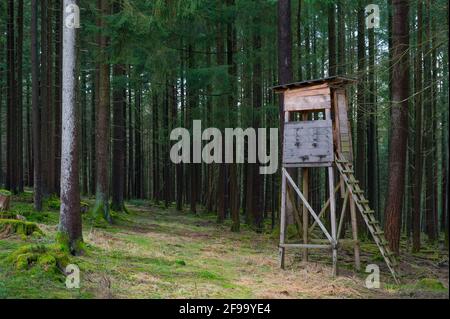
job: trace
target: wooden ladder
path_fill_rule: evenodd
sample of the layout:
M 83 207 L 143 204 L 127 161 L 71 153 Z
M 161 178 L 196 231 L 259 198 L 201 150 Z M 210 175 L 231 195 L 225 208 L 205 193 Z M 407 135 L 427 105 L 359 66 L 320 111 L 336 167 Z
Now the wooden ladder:
M 369 201 L 365 198 L 364 193 L 360 188 L 359 183 L 354 176 L 352 164 L 347 161 L 341 153 L 337 153 L 335 160 L 336 166 L 346 185 L 369 230 L 394 279 L 397 284 L 399 282 L 396 275 L 395 268 L 398 264 L 394 254 L 389 248 L 388 243 L 380 226 L 379 222 L 375 219 L 374 211 L 369 208 Z

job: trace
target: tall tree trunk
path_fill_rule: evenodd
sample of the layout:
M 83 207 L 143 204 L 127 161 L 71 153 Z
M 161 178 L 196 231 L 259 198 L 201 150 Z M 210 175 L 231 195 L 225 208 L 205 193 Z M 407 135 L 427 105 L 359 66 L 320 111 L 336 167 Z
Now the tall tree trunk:
M 111 223 L 112 219 L 110 215 L 109 204 L 109 190 L 108 186 L 109 180 L 108 176 L 109 154 L 109 127 L 110 105 L 110 67 L 108 63 L 108 58 L 106 53 L 107 41 L 106 35 L 102 34 L 99 39 L 100 58 L 101 57 L 99 68 L 99 86 L 98 90 L 99 94 L 96 115 L 96 204 L 94 210 L 94 215 L 98 217 L 101 213 L 105 219 Z M 99 22 L 101 33 L 105 27 L 104 16 L 108 14 L 109 10 L 108 0 L 98 0 L 98 8 L 101 15 Z
M 46 109 L 45 113 L 47 114 L 47 131 L 48 135 L 45 137 L 48 139 L 46 152 L 47 154 L 47 172 L 45 177 L 47 188 L 49 194 L 56 194 L 57 192 L 55 185 L 55 146 L 56 142 L 55 140 L 54 119 L 53 78 L 53 49 L 52 51 L 53 43 L 53 38 L 52 19 L 54 8 L 53 6 L 54 0 L 47 0 L 46 20 L 47 18 L 46 27 L 46 34 L 45 34 L 48 47 L 46 50 L 46 56 L 47 60 L 46 64 L 47 68 L 46 67 L 47 102 L 44 106 Z
M 17 23 L 18 32 L 17 39 L 17 50 L 16 54 L 17 58 L 17 84 L 16 88 L 17 98 L 17 118 L 16 122 L 17 128 L 16 127 L 17 133 L 16 141 L 17 153 L 16 164 L 17 175 L 16 180 L 19 194 L 24 191 L 23 153 L 23 120 L 22 122 L 23 114 L 23 67 L 22 69 L 23 61 L 23 26 L 23 21 L 24 7 L 23 0 L 18 0 Z
M 432 83 L 433 77 L 432 72 L 433 68 L 431 40 L 431 5 L 430 0 L 426 0 L 426 14 L 425 18 L 426 38 L 424 43 L 425 47 L 424 52 L 424 96 L 428 97 L 424 101 L 425 118 L 424 121 L 425 128 L 424 133 L 425 137 L 424 138 L 425 175 L 425 230 L 429 241 L 433 243 L 436 239 L 436 233 L 434 217 L 434 195 L 434 183 L 433 179 L 434 161 L 433 118 L 434 114 L 433 105 L 433 94 Z
M 337 74 L 336 55 L 336 24 L 335 26 L 336 18 L 336 10 L 334 2 L 328 3 L 328 35 L 329 69 L 329 76 L 333 76 Z
M 32 110 L 31 95 L 31 87 L 29 78 L 28 77 L 26 87 L 26 99 L 27 97 L 26 106 L 26 155 L 27 161 L 26 159 L 27 165 L 27 181 L 26 186 L 32 187 L 34 182 L 33 177 L 33 172 L 32 145 L 32 125 L 31 114 Z M 1 181 L 1 175 L 0 178 Z
M 302 81 L 303 79 L 303 68 L 302 49 L 301 51 L 302 43 L 302 30 L 301 25 L 302 27 L 302 21 L 301 17 L 302 13 L 302 8 L 303 0 L 298 0 L 297 17 L 297 50 L 298 70 L 298 81 Z
M 368 192 L 367 194 L 372 208 L 379 214 L 378 191 L 378 155 L 377 110 L 376 92 L 377 90 L 375 75 L 375 33 L 374 28 L 368 29 L 369 45 L 369 56 L 368 89 L 368 99 L 367 108 L 368 112 L 367 135 L 367 184 Z
M 183 210 L 183 203 L 184 183 L 185 179 L 184 172 L 184 163 L 180 163 L 176 165 L 176 178 L 177 182 L 176 203 L 176 208 L 179 212 Z M 180 102 L 179 100 L 180 108 L 180 114 L 179 127 L 183 127 L 184 123 L 185 97 L 184 87 L 185 88 L 184 82 L 185 82 L 184 74 L 184 70 L 185 64 L 183 51 L 180 55 L 181 64 L 180 71 Z M 183 46 L 183 42 L 181 39 L 181 47 Z
M 225 219 L 226 211 L 226 199 L 227 195 L 226 191 L 227 177 L 227 167 L 224 160 L 219 164 L 219 169 L 217 191 L 218 196 L 217 211 L 217 223 L 223 223 Z M 216 39 L 217 65 L 221 66 L 225 64 L 225 52 L 223 23 L 219 22 L 216 27 Z M 223 12 L 223 7 L 222 9 L 223 4 L 221 0 L 217 0 L 218 12 Z M 226 122 L 225 125 L 221 126 L 222 128 L 226 127 Z M 216 103 L 220 103 L 219 101 Z
M 54 157 L 55 176 L 54 177 L 54 188 L 59 194 L 60 186 L 61 158 L 61 121 L 62 99 L 62 46 L 63 18 L 62 20 L 63 12 L 63 7 L 61 1 L 56 1 L 55 10 L 55 64 L 56 68 L 55 73 L 55 78 L 54 109 L 54 134 L 53 132 L 55 142 Z M 87 168 L 88 162 L 86 161 L 85 164 Z M 87 148 L 89 143 L 85 144 Z
M 237 122 L 236 114 L 237 102 L 236 94 L 237 96 L 237 65 L 235 56 L 235 52 L 237 52 L 237 34 L 234 17 L 228 21 L 227 28 L 227 60 L 229 75 L 230 88 L 230 93 L 228 96 L 228 107 L 232 124 Z M 230 184 L 229 188 L 230 202 L 230 213 L 232 221 L 231 231 L 239 232 L 240 228 L 239 195 L 240 194 L 238 184 L 238 166 L 236 162 L 229 165 L 230 171 Z M 227 7 L 235 10 L 235 0 L 227 0 Z
M 38 38 L 38 7 L 37 0 L 32 0 L 31 11 L 31 60 L 32 82 L 32 109 L 33 145 L 34 187 L 34 207 L 36 211 L 42 211 L 42 169 L 40 144 L 41 138 L 41 124 L 40 115 L 39 92 L 39 67 L 38 44 L 37 36 Z
M 365 166 L 366 156 L 366 123 L 364 90 L 365 76 L 365 57 L 364 18 L 363 0 L 360 0 L 358 10 L 358 26 L 357 47 L 358 54 L 357 58 L 358 62 L 358 76 L 357 99 L 357 140 L 356 163 L 356 176 L 360 182 L 362 187 L 365 188 L 366 172 Z
M 365 61 L 366 57 L 365 50 L 365 33 L 364 4 L 364 0 L 359 0 L 357 12 L 357 27 L 358 31 L 357 38 L 357 63 L 358 75 L 357 96 L 356 105 L 357 103 L 356 130 L 356 150 L 355 169 L 356 177 L 359 181 L 362 189 L 366 189 L 366 162 L 367 158 L 366 145 L 366 121 L 365 96 L 364 92 L 365 84 Z M 363 219 L 358 215 L 357 219 L 359 232 L 362 235 L 365 228 Z
M 42 187 L 44 196 L 49 195 L 48 175 L 49 167 L 48 163 L 49 159 L 49 154 L 48 149 L 49 143 L 48 139 L 49 135 L 48 128 L 49 119 L 48 112 L 48 105 L 49 101 L 48 90 L 49 83 L 48 82 L 48 55 L 49 47 L 47 34 L 48 32 L 48 20 L 47 18 L 49 9 L 48 6 L 48 0 L 42 0 L 41 3 L 41 49 L 40 60 L 41 64 L 40 75 L 40 92 L 41 106 L 40 110 L 41 114 L 41 151 L 40 149 L 42 163 L 41 167 L 42 173 Z
M 346 44 L 345 39 L 345 9 L 344 0 L 339 0 L 337 5 L 338 13 L 338 39 L 337 62 L 337 75 L 346 75 L 346 70 L 345 47 Z
M 386 237 L 393 252 L 399 254 L 401 222 L 401 218 L 405 181 L 406 149 L 407 144 L 408 120 L 408 98 L 409 90 L 408 85 L 409 81 L 408 62 L 409 58 L 407 53 L 409 48 L 409 1 L 403 0 L 393 0 L 393 55 L 394 61 L 393 68 L 392 95 L 391 126 L 391 134 L 389 158 L 389 166 L 388 189 L 385 212 L 385 225 Z
M 291 11 L 290 0 L 280 0 L 278 3 L 278 80 L 280 84 L 285 84 L 291 82 L 293 77 L 292 68 L 292 44 L 291 21 Z M 284 102 L 281 95 L 279 100 L 280 124 L 281 132 L 283 132 L 284 126 Z
M 18 171 L 17 160 L 18 152 L 17 143 L 18 131 L 17 122 L 18 112 L 16 88 L 17 86 L 16 78 L 15 57 L 16 56 L 15 43 L 14 0 L 9 0 L 7 6 L 7 64 L 8 66 L 7 79 L 8 84 L 7 97 L 7 166 L 6 187 L 14 193 L 18 193 Z
M 84 196 L 88 194 L 88 149 L 89 145 L 88 140 L 88 123 L 87 116 L 88 118 L 87 93 L 88 90 L 87 85 L 87 76 L 85 71 L 81 71 L 80 78 L 81 76 L 81 108 L 82 112 L 81 117 L 81 182 L 81 192 Z
M 189 184 L 190 189 L 189 193 L 190 211 L 195 214 L 197 213 L 198 189 L 197 180 L 198 182 L 198 165 L 193 162 L 194 153 L 191 145 L 191 162 L 189 165 Z M 195 110 L 197 107 L 197 97 L 198 92 L 194 88 L 195 85 L 190 82 L 193 80 L 187 81 L 187 90 L 188 108 L 186 111 L 187 118 L 186 122 L 188 127 L 192 127 L 192 125 L 194 118 Z M 195 66 L 194 49 L 192 44 L 189 44 L 188 49 L 188 67 L 190 73 L 194 70 Z
M 261 50 L 261 37 L 259 29 L 256 28 L 254 32 L 253 39 L 254 64 L 253 69 L 253 89 L 252 87 L 253 95 L 253 127 L 257 133 L 260 122 L 260 116 L 259 111 L 262 104 L 262 73 Z M 251 210 L 249 213 L 252 217 L 252 224 L 258 232 L 263 230 L 263 199 L 261 195 L 261 185 L 264 181 L 259 172 L 259 165 L 258 161 L 254 164 L 249 164 L 249 167 L 253 172 L 251 183 L 252 183 L 252 193 L 247 195 L 251 197 Z M 258 15 L 255 19 L 255 25 L 258 25 L 260 21 L 260 17 Z M 258 143 L 256 143 L 256 152 L 258 155 Z M 258 134 L 256 134 L 256 141 L 258 141 Z
M 78 253 L 80 248 L 79 243 L 82 239 L 82 230 L 80 206 L 79 178 L 78 163 L 78 138 L 79 132 L 78 113 L 76 105 L 76 62 L 77 58 L 76 43 L 76 28 L 70 28 L 66 25 L 63 26 L 63 73 L 64 75 L 63 84 L 62 135 L 61 187 L 61 204 L 60 215 L 59 230 L 63 235 L 61 238 L 67 239 L 71 252 L 74 254 Z M 71 5 L 76 5 L 76 0 L 64 0 L 64 7 Z
M 415 61 L 415 76 L 414 80 L 415 92 L 415 97 L 414 101 L 415 107 L 415 130 L 414 161 L 413 201 L 412 232 L 412 251 L 415 252 L 419 251 L 421 246 L 420 236 L 421 232 L 421 209 L 422 187 L 423 166 L 422 159 L 423 155 L 422 144 L 422 112 L 423 114 L 422 105 L 422 67 L 423 69 L 422 60 L 423 53 L 422 48 L 422 43 L 423 39 L 422 32 L 423 25 L 422 21 L 423 17 L 423 9 L 422 0 L 418 0 L 417 5 L 417 18 L 418 22 L 417 29 L 417 49 Z
M 113 95 L 113 133 L 112 176 L 112 201 L 111 208 L 115 211 L 124 211 L 124 206 L 125 164 L 125 156 L 126 148 L 125 141 L 126 137 L 124 111 L 126 107 L 126 90 L 124 86 L 125 82 L 126 72 L 125 65 L 121 64 L 115 64 L 113 70 L 113 76 L 116 80 Z
M 98 76 L 99 72 L 98 71 L 98 65 L 96 65 L 94 70 L 91 76 L 92 80 L 91 87 L 91 111 L 90 142 L 90 167 L 89 172 L 90 170 L 89 187 L 89 194 L 91 195 L 95 194 L 96 186 L 96 127 L 96 110 L 98 102 L 98 89 L 99 85 Z

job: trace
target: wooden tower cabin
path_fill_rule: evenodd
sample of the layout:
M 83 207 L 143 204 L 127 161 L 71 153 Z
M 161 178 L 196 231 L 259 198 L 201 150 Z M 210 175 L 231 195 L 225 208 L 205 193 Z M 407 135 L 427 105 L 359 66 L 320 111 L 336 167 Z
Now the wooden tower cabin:
M 354 248 L 355 268 L 359 270 L 360 264 L 358 236 L 356 214 L 360 213 L 396 282 L 397 280 L 395 270 L 396 262 L 395 257 L 389 249 L 383 232 L 358 182 L 354 176 L 351 129 L 349 120 L 346 87 L 354 83 L 353 79 L 335 76 L 327 78 L 294 83 L 276 86 L 272 88 L 276 93 L 283 94 L 284 108 L 284 129 L 282 159 L 282 185 L 280 233 L 279 251 L 280 255 L 280 266 L 284 269 L 286 248 L 301 248 L 304 262 L 308 260 L 308 249 L 329 249 L 332 253 L 333 275 L 337 275 L 338 247 L 344 242 L 342 234 L 344 219 L 349 210 L 352 230 L 352 243 Z M 308 199 L 309 172 L 310 168 L 323 168 L 327 170 L 328 186 L 328 199 L 323 205 L 320 212 L 314 211 Z M 287 197 L 293 203 L 294 190 L 300 199 L 302 210 L 297 218 L 302 235 L 302 243 L 285 243 L 287 223 Z M 318 225 L 327 239 L 315 239 L 310 236 Z M 295 182 L 300 179 L 295 168 L 301 168 L 301 188 Z M 337 195 L 340 199 L 338 208 L 336 200 Z M 312 222 L 308 221 L 312 215 Z M 338 179 L 334 179 L 337 173 Z

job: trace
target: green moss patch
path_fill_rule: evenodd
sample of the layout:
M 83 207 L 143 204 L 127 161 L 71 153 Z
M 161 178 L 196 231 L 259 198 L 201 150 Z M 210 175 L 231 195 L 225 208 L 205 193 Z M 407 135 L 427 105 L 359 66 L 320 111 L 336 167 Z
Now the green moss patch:
M 5 189 L 0 189 L 0 195 L 6 196 L 10 196 L 12 195 L 11 192 Z
M 38 226 L 34 223 L 20 220 L 6 219 L 0 219 L 0 238 L 6 237 L 12 234 L 17 234 L 25 236 L 38 235 L 43 235 L 43 233 Z
M 28 270 L 36 266 L 40 267 L 44 270 L 59 273 L 66 267 L 69 262 L 69 257 L 67 252 L 58 245 L 27 245 L 21 247 L 12 253 L 7 258 L 7 262 L 11 263 L 17 270 Z
M 443 284 L 443 283 L 436 279 L 428 278 L 424 278 L 422 279 L 416 283 L 416 288 L 419 289 L 431 291 L 443 291 L 447 290 Z
M 15 213 L 9 212 L 0 212 L 0 219 L 17 219 L 17 215 Z

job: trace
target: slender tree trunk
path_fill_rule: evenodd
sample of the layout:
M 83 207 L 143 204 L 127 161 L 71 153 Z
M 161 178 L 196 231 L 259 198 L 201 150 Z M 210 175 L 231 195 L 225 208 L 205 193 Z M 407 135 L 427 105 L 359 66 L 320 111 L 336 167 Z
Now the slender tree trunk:
M 27 175 L 27 181 L 26 186 L 32 187 L 34 182 L 33 175 L 33 170 L 32 147 L 32 125 L 31 114 L 32 110 L 31 95 L 31 87 L 30 82 L 28 77 L 27 81 L 26 98 L 27 96 L 26 107 L 26 141 Z M 1 181 L 1 175 L 0 178 Z M 1 100 L 0 103 L 1 105 Z
M 91 195 L 95 194 L 96 186 L 96 127 L 95 129 L 96 123 L 96 109 L 98 101 L 98 83 L 99 85 L 98 76 L 98 69 L 96 64 L 96 68 L 91 76 L 92 80 L 91 87 L 92 85 L 91 94 L 92 92 L 91 101 L 91 111 L 90 142 L 90 167 L 89 172 L 90 170 L 89 187 L 89 194 Z
M 38 7 L 37 0 L 32 0 L 31 17 L 31 59 L 32 81 L 32 109 L 33 143 L 33 152 L 34 180 L 34 207 L 36 211 L 42 211 L 42 186 L 41 153 L 40 149 L 41 131 L 40 109 L 39 98 L 39 70 L 38 45 L 37 41 L 38 33 Z
M 134 101 L 135 99 L 134 116 L 134 148 L 135 152 L 134 161 L 135 159 L 134 168 L 134 196 L 137 198 L 142 198 L 143 196 L 142 190 L 143 186 L 142 173 L 142 162 L 143 158 L 142 149 L 142 136 L 141 132 L 142 128 L 141 121 L 141 88 L 142 84 L 138 70 L 137 75 L 135 92 Z
M 47 144 L 47 148 L 45 151 L 47 154 L 47 166 L 46 181 L 47 189 L 49 194 L 54 194 L 58 193 L 55 187 L 55 146 L 56 142 L 55 138 L 54 119 L 53 78 L 53 49 L 52 51 L 53 41 L 52 33 L 53 35 L 52 20 L 54 8 L 53 5 L 53 0 L 47 0 L 46 20 L 47 18 L 46 27 L 46 34 L 45 34 L 48 47 L 46 50 L 46 56 L 47 60 L 46 64 L 47 80 L 46 82 L 47 86 L 47 102 L 44 106 L 46 109 L 45 113 L 47 114 L 47 134 L 46 139 L 48 140 Z
M 425 118 L 424 121 L 425 128 L 424 133 L 424 143 L 425 179 L 425 229 L 428 239 L 432 244 L 436 239 L 436 233 L 434 217 L 434 183 L 433 178 L 434 163 L 433 116 L 434 116 L 433 103 L 432 76 L 433 64 L 431 53 L 432 49 L 431 44 L 431 5 L 430 0 L 426 0 L 426 15 L 425 17 L 426 39 L 424 43 L 425 47 L 424 64 L 424 94 L 427 98 L 424 101 Z
M 364 4 L 364 0 L 359 0 L 358 4 L 357 21 L 358 34 L 357 37 L 357 64 L 358 74 L 357 97 L 356 136 L 357 140 L 356 145 L 356 152 L 355 169 L 356 177 L 359 181 L 362 189 L 366 189 L 366 162 L 367 158 L 366 145 L 366 121 L 365 96 L 364 92 L 365 84 L 365 61 L 366 57 L 365 50 L 365 33 Z M 358 215 L 357 219 L 359 232 L 362 235 L 365 228 L 363 219 Z
M 8 67 L 7 78 L 8 85 L 7 96 L 7 163 L 6 188 L 14 193 L 18 193 L 18 165 L 17 167 L 18 155 L 17 141 L 18 131 L 17 122 L 18 112 L 16 88 L 17 86 L 16 78 L 15 57 L 16 56 L 15 43 L 14 0 L 9 0 L 7 6 L 7 63 Z
M 99 216 L 101 213 L 108 222 L 112 222 L 109 209 L 109 190 L 108 185 L 109 181 L 108 174 L 109 152 L 109 127 L 110 105 L 110 67 L 107 60 L 108 58 L 106 53 L 107 39 L 103 33 L 100 37 L 99 45 L 101 60 L 99 67 L 99 92 L 96 116 L 96 205 L 94 211 L 94 215 Z M 109 10 L 109 6 L 107 0 L 98 0 L 98 9 L 103 16 L 100 19 L 100 29 L 103 31 L 105 27 L 104 16 L 108 14 Z
M 232 123 L 236 123 L 237 120 L 236 115 L 237 101 L 236 97 L 237 93 L 237 65 L 235 56 L 235 52 L 237 52 L 237 33 L 234 18 L 227 23 L 227 58 L 229 81 L 231 84 L 230 89 L 230 93 L 228 96 L 228 108 Z M 229 188 L 230 202 L 230 211 L 232 222 L 231 230 L 237 232 L 240 230 L 239 193 L 240 195 L 238 184 L 238 167 L 236 162 L 229 165 L 230 171 L 230 184 Z M 227 7 L 235 10 L 235 0 L 227 0 Z
M 222 159 L 222 163 L 219 164 L 219 169 L 217 191 L 218 196 L 217 211 L 217 223 L 223 223 L 225 219 L 226 211 L 226 197 L 227 169 L 226 165 Z M 216 51 L 217 65 L 221 66 L 225 64 L 225 56 L 224 33 L 223 26 L 221 22 L 219 22 L 216 27 Z M 221 0 L 217 0 L 218 12 L 223 12 L 223 5 Z M 223 126 L 221 125 L 222 128 L 227 127 L 225 122 Z M 217 102 L 220 103 L 220 101 Z
M 40 95 L 41 105 L 40 109 L 41 115 L 41 155 L 42 185 L 44 197 L 45 196 L 49 195 L 48 174 L 49 167 L 48 163 L 49 159 L 49 153 L 48 151 L 49 141 L 48 122 L 49 124 L 48 109 L 49 98 L 48 95 L 48 55 L 49 47 L 47 34 L 48 30 L 48 0 L 41 0 L 41 7 L 41 49 L 40 60 L 41 64 L 40 75 Z
M 405 0 L 393 0 L 393 59 L 394 57 L 393 72 L 392 91 L 393 97 L 391 115 L 391 134 L 389 158 L 389 166 L 388 189 L 385 212 L 386 219 L 385 224 L 386 237 L 393 252 L 399 254 L 401 219 L 405 181 L 406 152 L 408 125 L 408 96 L 409 90 L 408 86 L 409 78 L 408 70 L 409 28 L 409 2 Z
M 339 0 L 337 5 L 338 13 L 338 42 L 337 59 L 338 63 L 337 68 L 337 75 L 346 75 L 346 70 L 345 47 L 346 43 L 345 34 L 345 7 L 344 3 L 347 2 L 344 0 Z
M 184 163 L 180 163 L 176 165 L 176 178 L 177 182 L 176 203 L 176 208 L 179 212 L 183 210 L 183 203 L 184 183 L 185 179 L 184 172 Z M 180 103 L 179 101 L 180 107 L 180 115 L 179 126 L 183 128 L 184 122 L 184 111 L 185 107 L 184 103 L 185 101 L 184 94 L 185 96 L 184 90 L 185 86 L 184 85 L 184 68 L 185 64 L 184 59 L 184 55 L 185 54 L 181 53 L 180 60 L 181 60 L 180 75 Z M 183 45 L 183 41 L 181 41 L 181 48 Z
M 113 97 L 113 130 L 112 181 L 112 201 L 111 208 L 115 211 L 124 211 L 124 196 L 125 174 L 125 157 L 126 147 L 125 143 L 126 137 L 124 111 L 126 107 L 126 90 L 124 86 L 126 73 L 125 65 L 119 64 L 115 64 L 113 70 L 113 76 L 116 80 L 116 84 L 114 88 Z
M 278 80 L 280 84 L 283 84 L 291 82 L 293 77 L 292 68 L 292 45 L 291 22 L 291 11 L 290 0 L 280 0 L 278 3 Z M 284 102 L 282 96 L 279 100 L 280 120 L 281 133 L 284 129 Z
M 375 74 L 375 32 L 373 28 L 368 30 L 369 44 L 369 54 L 368 91 L 368 100 L 367 107 L 368 111 L 367 136 L 367 176 L 368 198 L 372 208 L 377 212 L 379 212 L 378 194 L 378 154 L 377 121 L 377 103 L 376 98 L 377 94 L 377 90 Z
M 82 111 L 81 118 L 81 176 L 81 193 L 84 195 L 88 194 L 88 148 L 89 144 L 87 138 L 88 140 L 88 122 L 87 118 L 88 114 L 87 97 L 87 77 L 85 72 L 81 70 L 81 93 L 81 107 Z
M 153 110 L 152 114 L 153 122 L 153 162 L 154 160 L 153 167 L 153 181 L 154 179 L 153 188 L 154 193 L 153 196 L 157 204 L 160 199 L 160 180 L 159 175 L 160 177 L 159 166 L 159 102 L 158 95 L 154 92 L 153 99 Z
M 303 0 L 298 0 L 297 19 L 297 49 L 298 69 L 298 81 L 302 81 L 303 79 L 303 68 L 302 49 L 301 51 L 302 45 L 302 27 L 301 29 L 302 23 L 301 16 L 302 12 L 302 8 Z
M 261 37 L 259 29 L 255 29 L 253 37 L 253 51 L 255 55 L 254 59 L 253 74 L 253 107 L 254 111 L 253 116 L 253 127 L 257 133 L 260 122 L 260 116 L 259 111 L 261 107 L 262 103 L 262 65 L 260 53 L 261 53 Z M 254 164 L 249 164 L 250 168 L 253 172 L 251 183 L 252 183 L 252 193 L 247 195 L 251 197 L 252 204 L 250 209 L 252 209 L 249 213 L 252 217 L 252 224 L 258 232 L 263 230 L 263 206 L 261 188 L 263 181 L 259 172 L 259 167 L 260 165 L 258 161 Z M 258 25 L 260 21 L 260 17 L 258 15 L 255 19 L 255 25 Z M 258 155 L 258 143 L 256 143 L 256 150 Z M 258 142 L 258 134 L 256 134 L 256 139 Z
M 75 254 L 79 252 L 79 242 L 82 241 L 82 230 L 80 206 L 79 178 L 78 163 L 78 138 L 79 132 L 78 113 L 76 105 L 76 65 L 77 54 L 76 47 L 76 28 L 70 28 L 66 25 L 63 26 L 63 75 L 64 73 L 63 86 L 62 133 L 61 189 L 61 204 L 59 230 L 63 235 L 62 238 L 67 240 L 72 253 Z M 64 7 L 71 5 L 76 5 L 76 0 L 64 0 Z
M 63 7 L 61 1 L 56 1 L 55 26 L 55 63 L 56 67 L 55 74 L 55 82 L 54 105 L 54 138 L 55 142 L 54 157 L 55 174 L 53 184 L 54 182 L 54 188 L 59 194 L 60 186 L 61 158 L 61 121 L 62 99 L 62 42 L 63 22 L 62 18 L 63 14 Z M 88 162 L 86 161 L 85 165 L 87 168 Z
M 305 24 L 304 22 L 305 43 L 305 77 L 308 79 L 312 79 L 311 57 L 311 53 L 310 26 L 310 16 L 309 11 L 310 13 L 309 5 L 305 5 L 304 10 L 304 18 Z
M 415 61 L 415 97 L 414 101 L 415 107 L 415 122 L 414 169 L 413 196 L 412 236 L 412 251 L 415 252 L 419 251 L 421 246 L 420 236 L 421 232 L 421 209 L 422 187 L 423 166 L 422 159 L 423 155 L 422 144 L 422 112 L 423 114 L 422 105 L 422 67 L 423 69 L 422 60 L 422 44 L 423 38 L 422 33 L 423 23 L 422 25 L 423 13 L 422 15 L 423 9 L 422 0 L 418 0 L 417 5 L 417 18 L 418 22 L 417 29 L 417 49 Z
M 329 61 L 329 76 L 333 76 L 337 74 L 336 55 L 336 24 L 335 26 L 336 20 L 336 11 L 335 4 L 332 2 L 328 4 L 328 39 Z
M 15 164 L 17 171 L 16 183 L 17 181 L 18 192 L 21 193 L 24 191 L 23 150 L 23 120 L 22 122 L 23 114 L 23 66 L 22 68 L 23 63 L 22 59 L 23 55 L 23 21 L 24 7 L 23 0 L 18 0 L 17 25 L 18 30 L 17 41 L 17 50 L 16 54 L 17 58 L 17 84 L 16 88 L 17 98 L 17 119 L 16 123 L 17 127 L 17 138 L 16 136 L 17 144 L 17 156 Z

